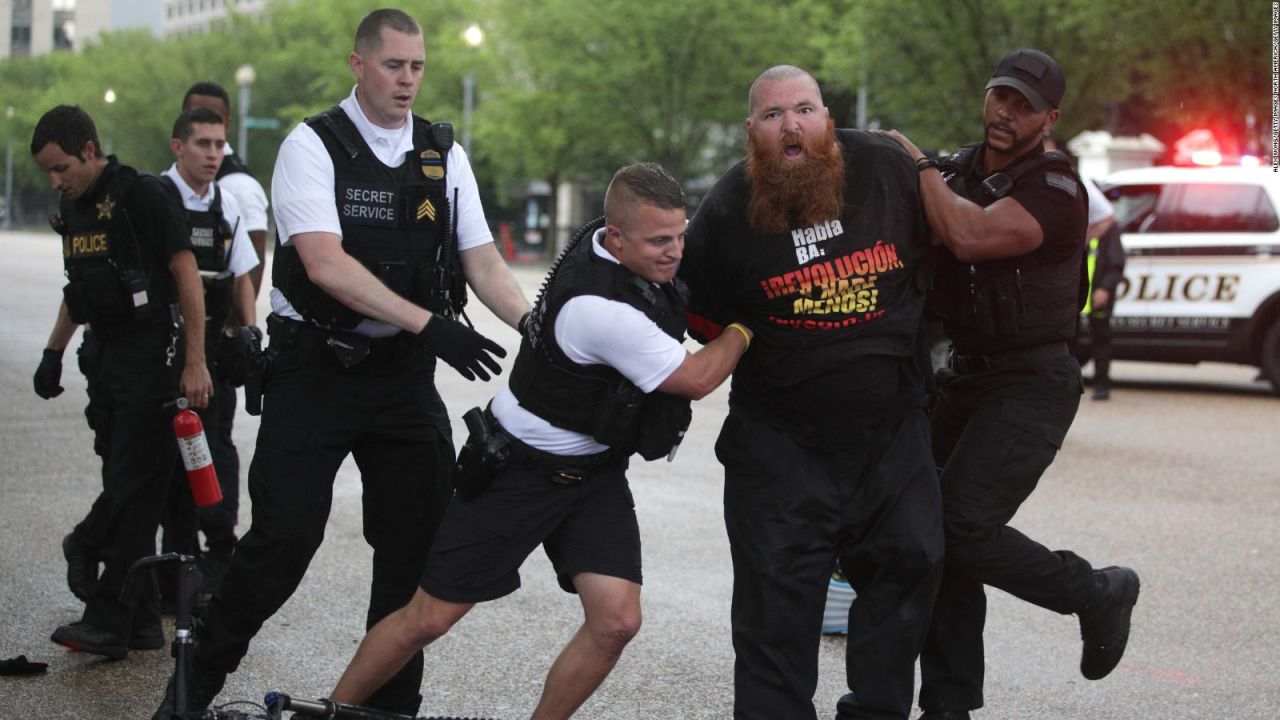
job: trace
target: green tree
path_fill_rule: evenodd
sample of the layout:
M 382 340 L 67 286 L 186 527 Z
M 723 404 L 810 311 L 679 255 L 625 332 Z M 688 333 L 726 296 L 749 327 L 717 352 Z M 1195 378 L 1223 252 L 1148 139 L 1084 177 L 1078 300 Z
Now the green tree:
M 1121 133 L 1152 132 L 1168 143 L 1198 123 L 1239 130 L 1250 105 L 1257 109 L 1267 81 L 1268 35 L 1264 15 L 1269 8 L 1242 0 L 1232 2 L 1139 0 L 1104 4 L 1083 0 L 1029 3 L 1018 0 L 919 0 L 909 5 L 889 0 L 866 0 L 857 4 L 835 3 L 843 9 L 835 31 L 824 39 L 820 75 L 856 90 L 858 76 L 866 77 L 872 117 L 882 126 L 900 128 L 924 147 L 949 148 L 980 139 L 983 88 L 995 64 L 1008 50 L 1034 46 L 1056 57 L 1068 76 L 1068 91 L 1061 109 L 1060 133 L 1067 138 L 1085 129 L 1107 127 Z
M 492 0 L 487 4 L 496 84 L 485 94 L 478 152 L 492 159 L 506 189 L 536 177 L 553 184 L 563 179 L 590 178 L 602 185 L 619 165 L 640 160 L 659 162 L 682 180 L 722 171 L 728 155 L 738 153 L 747 87 L 761 70 L 781 62 L 804 65 L 817 57 L 808 33 L 780 32 L 804 11 L 806 3 L 742 3 L 725 0 L 631 2 L 627 0 L 548 0 L 530 4 L 519 0 Z

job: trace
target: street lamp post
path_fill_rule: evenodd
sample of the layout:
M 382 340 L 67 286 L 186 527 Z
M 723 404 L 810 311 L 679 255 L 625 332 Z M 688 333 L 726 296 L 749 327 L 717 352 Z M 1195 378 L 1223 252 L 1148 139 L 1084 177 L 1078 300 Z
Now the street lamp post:
M 462 145 L 470 153 L 472 122 L 473 102 L 475 80 L 474 73 L 468 72 L 463 78 L 463 130 Z
M 469 70 L 463 77 L 463 130 L 462 145 L 467 152 L 471 153 L 472 112 L 474 103 L 475 73 Z M 462 38 L 467 45 L 473 48 L 477 48 L 483 43 L 484 37 L 483 31 L 478 24 L 472 23 L 462 34 Z
M 109 106 L 114 104 L 117 100 L 117 96 L 115 92 L 112 88 L 108 88 L 104 94 L 103 99 Z M 106 155 L 111 155 L 113 150 L 113 144 L 109 132 L 106 136 L 106 140 L 104 150 Z
M 238 132 L 236 149 L 242 161 L 248 164 L 248 123 L 250 104 L 251 88 L 256 78 L 256 73 L 253 67 L 247 63 L 236 69 L 235 80 L 239 89 L 238 108 Z
M 5 108 L 6 144 L 5 179 L 4 186 L 5 212 L 3 220 L 3 227 L 6 231 L 12 227 L 13 204 L 12 200 L 13 164 L 12 132 L 11 123 L 16 109 L 10 105 Z

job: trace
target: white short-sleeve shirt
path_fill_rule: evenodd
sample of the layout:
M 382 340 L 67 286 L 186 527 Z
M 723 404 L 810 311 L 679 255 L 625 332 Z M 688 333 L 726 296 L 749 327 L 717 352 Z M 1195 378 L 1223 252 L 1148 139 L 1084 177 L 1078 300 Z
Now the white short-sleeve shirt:
M 335 196 L 335 174 L 332 160 L 318 135 L 305 123 L 300 123 L 286 138 L 279 150 L 272 179 L 271 200 L 278 235 L 282 244 L 291 244 L 294 237 L 302 233 L 321 232 L 342 236 Z M 476 180 L 464 150 L 455 142 L 446 159 L 446 191 L 451 203 L 457 190 L 457 206 L 453 208 L 456 217 L 458 248 L 461 252 L 493 241 L 481 203 Z M 409 119 L 398 129 L 388 129 L 377 126 L 367 119 L 360 107 L 353 88 L 351 94 L 339 104 L 379 160 L 388 167 L 399 167 L 413 148 L 413 123 Z M 297 319 L 302 318 L 277 287 L 271 290 L 272 311 L 282 316 Z M 366 320 L 355 331 L 374 336 L 393 335 L 400 330 L 388 323 Z
M 227 192 L 221 192 L 221 208 L 224 220 L 234 229 L 232 241 L 227 256 L 227 268 L 236 277 L 246 274 L 260 263 L 248 236 L 238 204 L 234 196 Z M 181 196 L 185 209 L 200 212 L 207 212 L 215 196 L 215 189 L 219 184 L 211 181 L 204 195 L 199 195 L 186 183 L 177 170 L 176 163 L 162 174 L 173 181 Z
M 555 335 L 557 343 L 569 359 L 583 365 L 606 365 L 615 369 L 645 393 L 654 392 L 684 361 L 687 354 L 683 344 L 668 335 L 641 311 L 625 303 L 596 296 L 578 296 L 567 301 L 555 319 Z M 587 435 L 559 428 L 520 406 L 508 385 L 504 385 L 492 401 L 491 411 L 507 431 L 527 444 L 546 452 L 568 456 L 598 453 L 608 449 Z M 600 243 L 605 232 L 602 228 L 592 237 L 593 251 L 599 256 L 613 262 L 618 262 Z
M 1093 225 L 1114 215 L 1114 210 L 1110 202 L 1094 182 L 1087 178 L 1082 178 L 1088 197 L 1088 224 Z
M 246 173 L 236 172 L 224 176 L 216 182 L 223 191 L 234 196 L 239 206 L 243 223 L 247 232 L 268 231 L 268 198 L 262 186 L 253 176 Z M 229 143 L 224 147 L 227 155 L 233 154 L 233 150 Z

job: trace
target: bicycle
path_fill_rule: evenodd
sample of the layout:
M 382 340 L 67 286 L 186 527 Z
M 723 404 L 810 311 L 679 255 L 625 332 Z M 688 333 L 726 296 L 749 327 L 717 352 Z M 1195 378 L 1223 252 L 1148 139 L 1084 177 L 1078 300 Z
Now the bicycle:
M 171 645 L 171 654 L 175 660 L 174 683 L 174 717 L 186 720 L 281 720 L 283 712 L 294 712 L 293 717 L 318 718 L 329 720 L 491 720 L 495 719 L 454 716 L 411 716 L 340 703 L 328 699 L 302 700 L 277 691 L 267 692 L 262 705 L 251 701 L 234 701 L 198 712 L 187 710 L 187 669 L 194 652 L 193 620 L 192 611 L 202 578 L 194 556 L 174 553 L 143 557 L 132 565 L 128 573 L 122 599 L 131 606 L 136 590 L 136 583 L 144 572 L 175 563 L 179 565 L 174 639 Z M 249 706 L 249 710 L 241 710 L 235 706 Z

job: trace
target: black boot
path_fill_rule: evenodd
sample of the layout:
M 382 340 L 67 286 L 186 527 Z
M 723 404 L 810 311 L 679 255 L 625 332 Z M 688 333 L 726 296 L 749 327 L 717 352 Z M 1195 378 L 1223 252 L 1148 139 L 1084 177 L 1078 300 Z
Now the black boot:
M 1095 355 L 1094 360 L 1093 393 L 1093 400 L 1108 400 L 1110 393 L 1109 367 L 1110 363 L 1109 358 L 1100 358 Z
M 74 531 L 65 536 L 62 542 L 62 551 L 68 564 L 67 571 L 67 584 L 73 595 L 84 602 L 88 602 L 95 592 L 98 579 L 98 562 L 96 557 L 76 539 Z
M 100 655 L 114 659 L 122 659 L 128 655 L 127 639 L 121 638 L 110 632 L 83 621 L 79 621 L 58 627 L 51 636 L 51 641 L 76 651 Z
M 1097 680 L 1106 676 L 1114 669 L 1124 654 L 1129 636 L 1131 616 L 1139 595 L 1140 583 L 1138 575 L 1131 568 L 1115 566 L 1093 571 L 1096 592 L 1095 598 L 1086 609 L 1078 613 L 1083 647 L 1080 669 L 1086 679 Z

